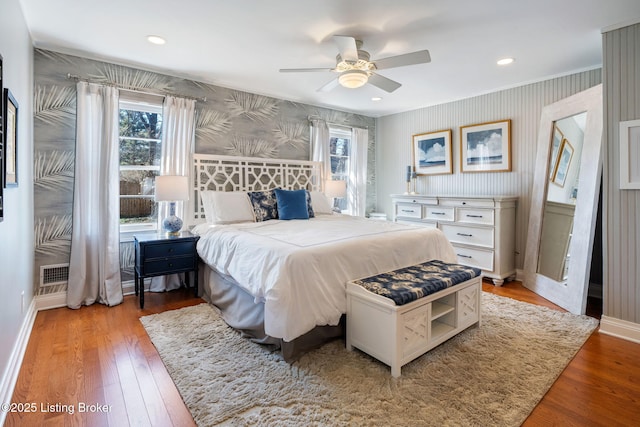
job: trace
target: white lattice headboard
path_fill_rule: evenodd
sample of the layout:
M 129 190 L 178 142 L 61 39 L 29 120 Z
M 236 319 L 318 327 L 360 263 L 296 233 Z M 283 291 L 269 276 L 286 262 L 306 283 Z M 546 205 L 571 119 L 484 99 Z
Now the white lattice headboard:
M 206 220 L 200 197 L 200 191 L 212 190 L 217 191 L 262 191 L 278 187 L 285 189 L 306 189 L 310 191 L 322 191 L 321 175 L 322 171 L 322 162 L 295 160 L 240 157 L 199 154 L 193 154 L 193 192 L 189 202 L 190 206 L 188 225 L 200 224 Z

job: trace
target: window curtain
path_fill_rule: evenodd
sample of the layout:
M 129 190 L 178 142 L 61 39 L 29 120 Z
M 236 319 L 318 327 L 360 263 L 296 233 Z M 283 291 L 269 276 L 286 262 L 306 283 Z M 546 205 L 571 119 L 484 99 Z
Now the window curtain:
M 352 152 L 350 158 L 350 170 L 347 196 L 349 201 L 349 205 L 352 209 L 352 214 L 358 216 L 365 216 L 366 208 L 367 165 L 368 143 L 368 130 L 360 128 L 352 128 L 351 145 Z
M 315 118 L 311 120 L 311 160 L 322 162 L 323 166 L 321 179 L 322 179 L 321 188 L 324 188 L 324 181 L 331 179 L 330 140 L 330 133 L 328 125 L 324 120 Z
M 195 100 L 170 96 L 165 96 L 163 106 L 162 142 L 160 175 L 189 175 L 195 130 Z M 181 286 L 180 274 L 154 277 L 151 281 L 150 290 L 156 292 L 166 291 L 176 289 Z M 168 214 L 168 203 L 160 202 L 158 213 L 159 229 L 161 229 L 161 222 Z M 178 201 L 176 205 L 176 215 L 186 221 L 184 216 L 188 213 L 185 207 L 188 202 Z
M 111 306 L 120 304 L 123 298 L 120 274 L 119 250 L 119 97 L 117 88 L 82 82 L 77 83 L 77 117 L 73 215 L 73 224 L 67 295 L 67 307 L 77 310 L 82 305 L 92 305 L 95 301 Z

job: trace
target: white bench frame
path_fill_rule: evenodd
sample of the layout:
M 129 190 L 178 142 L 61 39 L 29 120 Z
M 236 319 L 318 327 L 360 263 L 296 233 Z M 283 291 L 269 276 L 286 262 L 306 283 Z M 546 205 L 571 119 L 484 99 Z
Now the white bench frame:
M 352 282 L 347 282 L 347 317 L 346 348 L 350 351 L 355 347 L 391 367 L 392 377 L 401 376 L 401 367 L 471 326 L 481 322 L 481 311 L 482 275 L 474 278 L 437 292 L 404 305 L 396 306 L 393 300 L 373 293 Z

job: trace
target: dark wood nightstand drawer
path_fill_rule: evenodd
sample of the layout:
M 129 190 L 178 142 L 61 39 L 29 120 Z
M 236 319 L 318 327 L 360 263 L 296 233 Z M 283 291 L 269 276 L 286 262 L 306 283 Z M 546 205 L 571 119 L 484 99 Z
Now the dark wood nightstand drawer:
M 160 276 L 178 273 L 186 273 L 184 277 L 185 285 L 189 287 L 189 272 L 193 271 L 194 291 L 196 298 L 198 294 L 198 256 L 196 247 L 199 237 L 188 232 L 182 232 L 178 235 L 174 236 L 147 234 L 134 236 L 135 256 L 135 265 L 134 269 L 135 281 L 135 292 L 140 298 L 140 307 L 144 309 L 144 279 L 148 277 Z
M 173 257 L 162 259 L 146 260 L 142 265 L 142 275 L 161 275 L 185 271 L 192 271 L 195 267 L 195 261 L 193 256 L 184 256 L 180 257 Z
M 186 242 L 156 243 L 146 243 L 144 246 L 144 254 L 146 259 L 157 258 L 175 257 L 176 256 L 193 255 L 196 243 L 191 241 Z

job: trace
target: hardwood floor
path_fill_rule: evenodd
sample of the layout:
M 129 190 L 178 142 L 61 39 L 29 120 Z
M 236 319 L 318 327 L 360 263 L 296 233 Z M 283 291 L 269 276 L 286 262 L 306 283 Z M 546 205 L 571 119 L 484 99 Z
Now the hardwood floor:
M 123 304 L 109 308 L 96 304 L 76 311 L 64 308 L 38 312 L 13 397 L 12 403 L 35 403 L 36 412 L 8 413 L 5 426 L 185 426 L 194 426 L 194 422 L 138 318 L 142 316 L 201 303 L 201 299 L 193 297 L 191 291 L 184 289 L 167 293 L 146 293 L 145 309 L 140 311 L 136 298 L 127 295 Z M 640 418 L 640 345 L 595 332 L 564 371 L 525 422 L 523 426 L 630 426 Z M 516 281 L 499 288 L 485 283 L 482 290 L 527 302 L 560 309 L 555 305 L 524 288 Z M 81 402 L 91 406 L 96 412 L 79 412 Z M 74 410 L 74 414 L 68 414 L 70 405 Z M 107 405 L 108 412 L 100 412 Z

